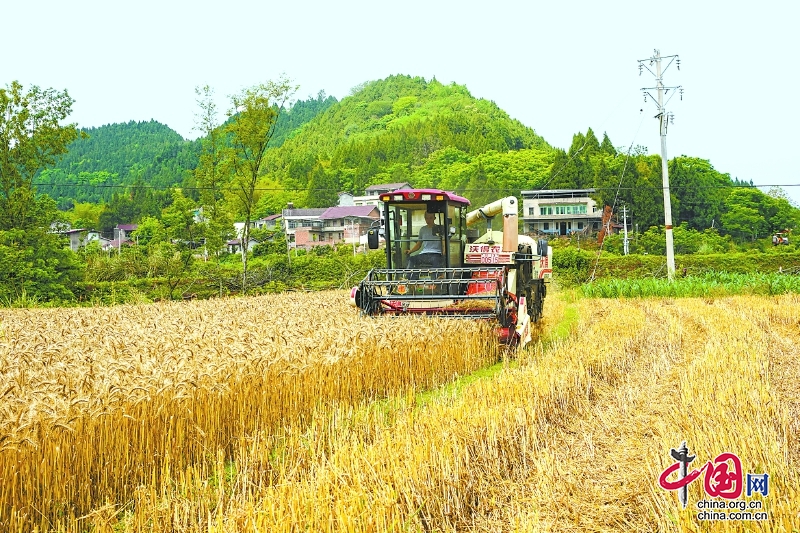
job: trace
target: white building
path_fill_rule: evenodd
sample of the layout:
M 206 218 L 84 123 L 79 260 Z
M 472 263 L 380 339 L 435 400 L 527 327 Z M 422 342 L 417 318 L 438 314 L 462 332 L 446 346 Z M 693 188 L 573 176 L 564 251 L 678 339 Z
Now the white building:
M 523 230 L 528 233 L 540 233 L 565 236 L 577 232 L 593 233 L 600 230 L 602 218 L 602 209 L 589 195 L 594 193 L 596 189 L 560 189 L 556 190 L 537 190 L 521 191 L 523 202 Z
M 407 189 L 412 188 L 410 184 L 406 182 L 402 182 L 400 183 L 378 184 L 367 187 L 363 196 L 354 196 L 352 200 L 354 206 L 374 205 L 376 206 L 380 205 L 380 195 L 386 193 L 401 189 Z

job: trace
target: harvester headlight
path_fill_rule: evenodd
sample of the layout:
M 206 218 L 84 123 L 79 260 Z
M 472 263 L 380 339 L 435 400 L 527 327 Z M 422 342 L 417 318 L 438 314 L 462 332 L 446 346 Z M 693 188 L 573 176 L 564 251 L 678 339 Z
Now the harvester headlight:
M 403 199 L 403 195 L 394 195 L 393 198 L 394 201 L 402 201 Z

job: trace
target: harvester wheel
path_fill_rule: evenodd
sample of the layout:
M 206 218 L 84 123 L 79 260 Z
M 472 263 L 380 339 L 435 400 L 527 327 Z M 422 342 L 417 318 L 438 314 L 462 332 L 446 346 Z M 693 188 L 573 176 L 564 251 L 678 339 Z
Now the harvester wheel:
M 528 312 L 531 319 L 531 322 L 536 323 L 541 319 L 543 311 L 543 305 L 546 292 L 546 288 L 542 279 L 532 280 L 528 302 Z

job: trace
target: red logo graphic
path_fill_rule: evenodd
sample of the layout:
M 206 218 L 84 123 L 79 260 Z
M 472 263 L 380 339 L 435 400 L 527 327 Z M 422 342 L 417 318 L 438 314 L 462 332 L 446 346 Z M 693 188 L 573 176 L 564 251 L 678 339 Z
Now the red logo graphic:
M 725 452 L 717 456 L 713 461 L 708 461 L 701 469 L 696 469 L 674 481 L 668 481 L 669 476 L 680 470 L 685 461 L 678 461 L 666 469 L 659 477 L 659 485 L 664 489 L 673 491 L 686 487 L 705 472 L 704 481 L 704 490 L 710 497 L 719 497 L 732 500 L 740 497 L 743 491 L 743 478 L 741 462 L 737 455 L 729 452 Z

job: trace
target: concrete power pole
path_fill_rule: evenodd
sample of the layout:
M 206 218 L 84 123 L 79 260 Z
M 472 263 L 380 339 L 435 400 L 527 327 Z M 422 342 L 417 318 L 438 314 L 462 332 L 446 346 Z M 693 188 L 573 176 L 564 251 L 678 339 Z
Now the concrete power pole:
M 623 226 L 624 236 L 623 240 L 624 250 L 624 255 L 629 255 L 629 243 L 627 225 L 627 206 L 623 205 Z
M 679 71 L 680 61 L 678 55 L 666 56 L 661 56 L 659 50 L 654 50 L 654 54 L 650 59 L 638 60 L 640 76 L 644 68 L 656 77 L 656 87 L 643 88 L 645 103 L 648 97 L 657 104 L 658 114 L 654 117 L 659 119 L 661 143 L 662 172 L 665 218 L 666 247 L 667 261 L 667 271 L 669 280 L 674 280 L 675 268 L 671 203 L 669 187 L 668 166 L 666 145 L 667 125 L 673 118 L 673 114 L 666 112 L 665 107 L 664 96 L 671 90 L 679 91 L 682 101 L 683 91 L 682 86 L 665 87 L 663 83 L 663 72 L 667 70 L 674 61 Z M 668 60 L 666 66 L 662 69 L 662 60 Z M 652 97 L 651 90 L 657 91 L 657 97 Z M 650 67 L 655 67 L 655 73 Z

